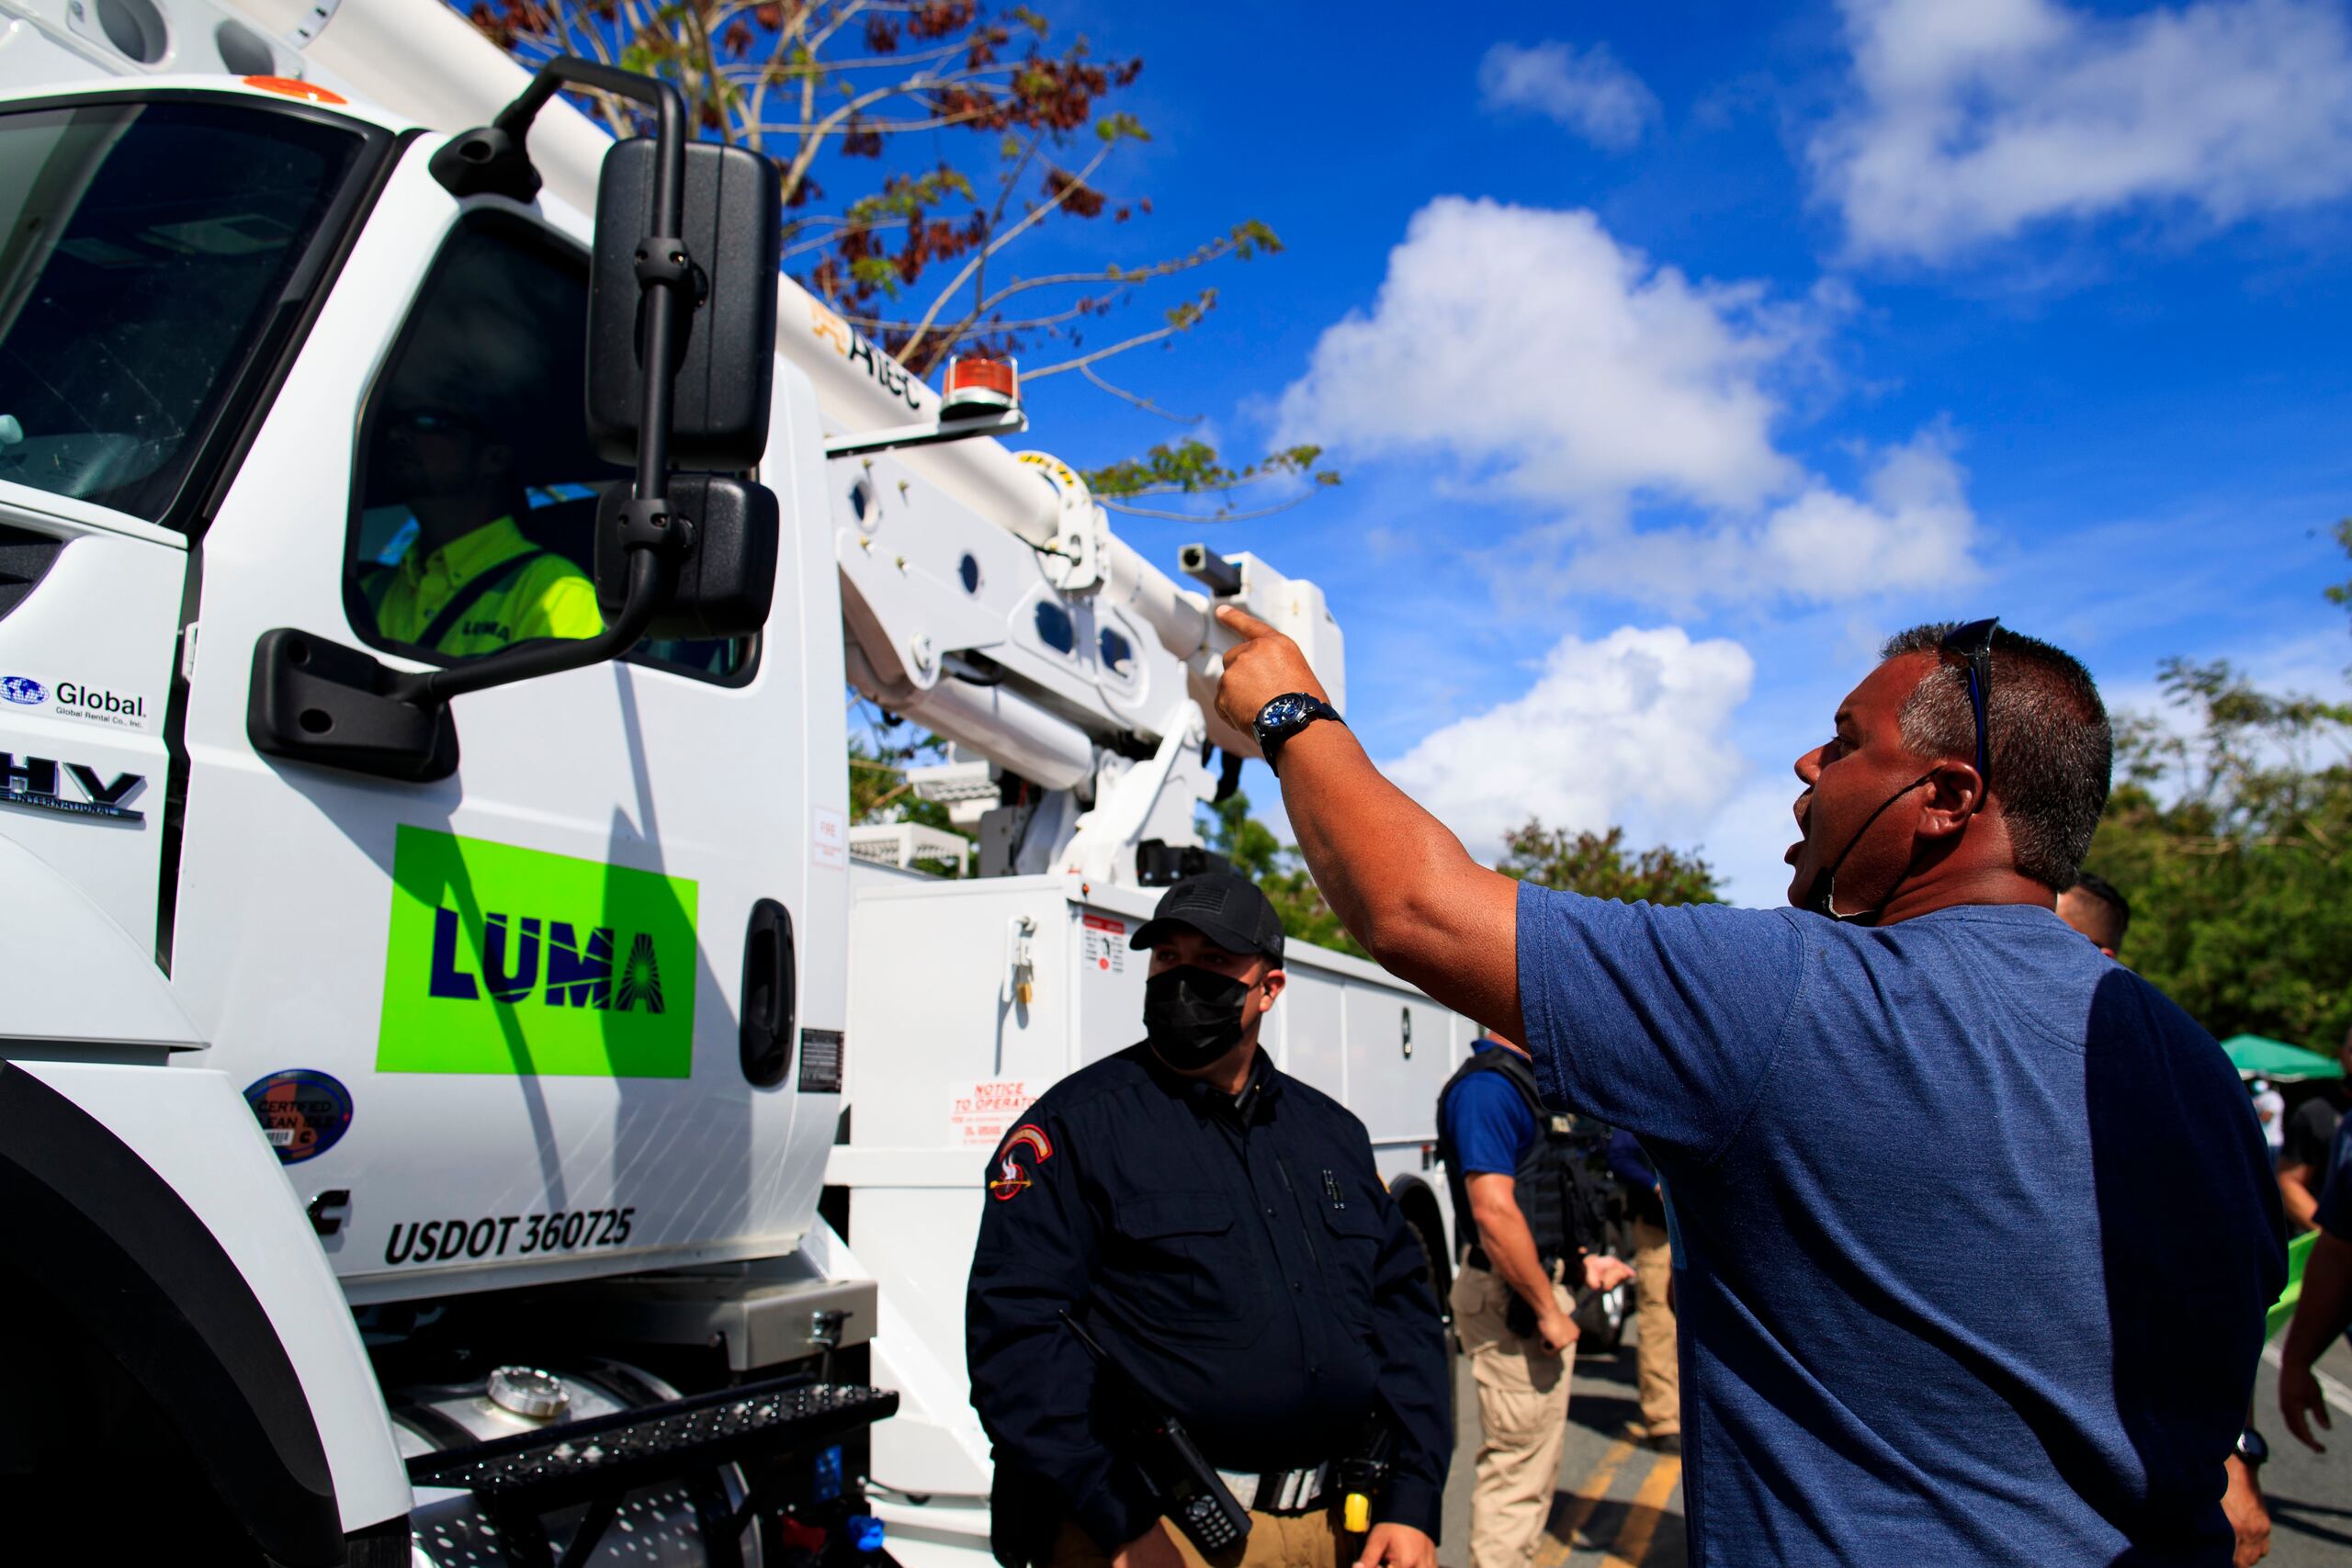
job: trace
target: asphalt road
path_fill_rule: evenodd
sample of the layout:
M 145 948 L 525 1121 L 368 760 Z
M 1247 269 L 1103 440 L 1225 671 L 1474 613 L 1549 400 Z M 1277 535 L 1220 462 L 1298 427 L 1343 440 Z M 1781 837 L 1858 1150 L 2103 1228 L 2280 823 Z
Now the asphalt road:
M 1538 1548 L 1534 1568 L 1683 1568 L 1687 1557 L 1679 1458 L 1659 1455 L 1623 1438 L 1624 1425 L 1636 1418 L 1635 1351 L 1629 1326 L 1627 1344 L 1617 1352 L 1578 1356 L 1573 1381 L 1566 1447 L 1546 1537 Z M 2258 1426 L 2272 1445 L 2274 1458 L 2264 1477 L 2275 1524 L 2267 1568 L 2352 1568 L 2352 1352 L 2340 1342 L 2321 1362 L 2338 1387 L 2327 1391 L 2336 1425 L 2325 1455 L 2313 1454 L 2285 1433 L 2278 1417 L 2276 1369 L 2267 1362 L 2259 1369 L 2256 1407 Z M 1476 1399 L 1465 1364 L 1457 1358 L 1458 1424 L 1456 1460 L 1449 1480 L 1440 1559 L 1445 1568 L 1467 1568 L 1472 1461 L 1478 1440 Z

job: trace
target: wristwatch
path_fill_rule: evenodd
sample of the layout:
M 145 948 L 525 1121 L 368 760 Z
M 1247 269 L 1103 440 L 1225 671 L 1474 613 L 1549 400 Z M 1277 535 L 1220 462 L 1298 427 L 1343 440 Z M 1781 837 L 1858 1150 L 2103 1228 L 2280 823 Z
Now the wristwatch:
M 2258 1469 L 2270 1458 L 2268 1446 L 2258 1431 L 2249 1426 L 2243 1428 L 2235 1445 L 2234 1451 L 2250 1469 Z
M 1292 693 L 1275 696 L 1261 708 L 1253 723 L 1253 732 L 1265 762 L 1278 773 L 1277 758 L 1281 748 L 1287 739 L 1317 720 L 1327 719 L 1345 724 L 1340 714 L 1329 702 L 1306 693 Z

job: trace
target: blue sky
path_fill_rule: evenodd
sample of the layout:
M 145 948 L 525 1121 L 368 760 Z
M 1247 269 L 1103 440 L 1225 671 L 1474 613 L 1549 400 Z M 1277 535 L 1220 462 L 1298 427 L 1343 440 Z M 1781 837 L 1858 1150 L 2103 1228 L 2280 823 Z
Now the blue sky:
M 1320 440 L 1346 483 L 1277 518 L 1213 526 L 1120 519 L 1120 532 L 1159 560 L 1199 537 L 1322 582 L 1348 635 L 1351 724 L 1480 852 L 1524 815 L 1704 850 L 1744 902 L 1780 898 L 1793 754 L 1815 741 L 1883 635 L 1917 620 L 1995 615 L 2084 656 L 2117 706 L 2150 706 L 2165 655 L 2226 656 L 2302 687 L 2338 687 L 2352 645 L 2319 588 L 2346 572 L 2324 531 L 2352 502 L 2352 13 L 2321 0 L 2206 0 L 2159 7 L 2013 0 L 1859 0 L 1803 6 L 1473 6 L 1442 20 L 1419 6 L 1306 6 L 1145 7 L 1090 1 L 1050 7 L 1057 27 L 1148 63 L 1126 102 L 1154 134 L 1099 176 L 1114 197 L 1149 196 L 1153 215 L 1123 227 L 1070 225 L 1015 265 L 1180 250 L 1248 216 L 1272 224 L 1286 254 L 1218 270 L 1219 309 L 1171 351 L 1147 350 L 1103 368 L 1167 406 L 1198 412 L 1231 457 L 1284 440 Z M 1063 377 L 1033 389 L 1031 443 L 1090 465 L 1182 433 Z M 1262 807 L 1276 791 L 1254 765 L 1248 787 Z

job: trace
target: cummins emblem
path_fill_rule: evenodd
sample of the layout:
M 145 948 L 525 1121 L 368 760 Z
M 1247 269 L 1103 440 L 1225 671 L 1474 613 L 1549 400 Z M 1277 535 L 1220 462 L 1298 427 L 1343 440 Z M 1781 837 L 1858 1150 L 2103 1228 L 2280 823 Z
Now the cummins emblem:
M 138 822 L 143 820 L 143 812 L 128 808 L 120 803 L 144 784 L 143 775 L 128 773 L 118 774 L 110 784 L 101 784 L 97 772 L 86 765 L 27 755 L 20 761 L 12 753 L 0 750 L 0 803 L 62 813 Z M 77 794 L 64 795 L 59 792 L 61 768 L 74 782 Z

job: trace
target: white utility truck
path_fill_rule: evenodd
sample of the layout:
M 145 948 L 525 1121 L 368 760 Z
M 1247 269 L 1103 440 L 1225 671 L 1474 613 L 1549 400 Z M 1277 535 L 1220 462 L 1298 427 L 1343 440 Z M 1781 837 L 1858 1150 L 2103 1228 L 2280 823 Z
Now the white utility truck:
M 0 1479 L 15 1533 L 52 1522 L 88 1561 L 806 1562 L 886 1549 L 905 1562 L 983 1560 L 989 1460 L 962 1370 L 961 1299 L 988 1150 L 1029 1098 L 1139 1033 L 1142 964 L 1125 944 L 1163 883 L 1201 860 L 1193 817 L 1250 746 L 1205 706 L 1222 596 L 1288 629 L 1339 691 L 1341 642 L 1317 590 L 1252 558 L 1187 550 L 1195 592 L 1136 555 L 1065 464 L 990 440 L 1023 427 L 992 371 L 936 394 L 776 271 L 776 181 L 752 154 L 687 143 L 674 94 L 579 62 L 529 76 L 436 0 L 0 0 Z M 1471 1028 L 1364 963 L 1297 947 L 1269 1043 L 1285 1067 L 1356 1108 L 1444 1286 L 1447 1216 L 1429 1154 L 1433 1099 Z M 979 875 L 942 881 L 895 868 L 935 845 L 847 821 L 845 685 L 956 744 L 920 785 L 978 826 Z M 556 92 L 568 85 L 638 99 L 661 132 L 616 144 Z M 501 540 L 431 622 L 402 615 L 439 569 Z M 557 641 L 529 617 L 593 589 L 606 631 Z

